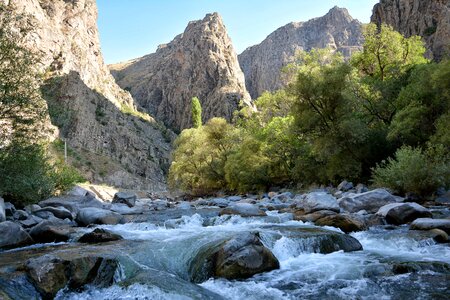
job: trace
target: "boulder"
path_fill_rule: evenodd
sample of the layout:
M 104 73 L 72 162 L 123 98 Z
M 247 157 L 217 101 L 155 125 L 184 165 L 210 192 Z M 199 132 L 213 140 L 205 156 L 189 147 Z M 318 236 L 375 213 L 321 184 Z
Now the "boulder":
M 240 196 L 230 196 L 226 198 L 228 199 L 227 200 L 231 201 L 232 202 L 236 202 L 242 200 L 242 197 Z
M 264 216 L 266 216 L 266 213 L 260 209 L 259 208 L 258 206 L 248 203 L 235 203 L 228 207 L 223 209 L 219 214 L 220 215 L 239 215 L 243 217 Z
M 76 218 L 76 222 L 82 226 L 88 226 L 94 224 L 104 224 L 115 225 L 121 222 L 122 216 L 118 213 L 103 209 L 99 208 L 91 207 L 86 208 L 82 208 L 78 213 Z
M 295 212 L 294 215 L 294 220 L 306 222 L 314 222 L 319 219 L 332 215 L 336 215 L 336 212 L 328 210 L 321 210 L 308 214 L 303 214 L 300 212 Z
M 337 190 L 344 192 L 346 192 L 350 190 L 354 187 L 352 182 L 350 182 L 343 180 L 345 181 L 343 181 L 338 185 Z
M 54 219 L 56 218 L 54 214 L 51 212 L 46 210 L 42 210 L 40 211 L 36 211 L 32 214 L 40 218 L 45 219 Z
M 322 226 L 330 226 L 338 228 L 342 230 L 343 232 L 348 233 L 358 231 L 362 231 L 366 229 L 366 225 L 360 220 L 356 218 L 349 215 L 337 214 L 329 215 L 319 219 L 315 221 L 315 225 Z
M 12 217 L 15 211 L 16 211 L 15 207 L 12 203 L 8 202 L 6 202 L 5 204 L 4 202 L 5 215 L 10 217 Z
M 365 193 L 348 195 L 339 199 L 338 203 L 341 208 L 348 212 L 354 213 L 359 211 L 364 210 L 370 213 L 376 213 L 379 209 L 381 207 L 387 204 L 397 202 L 397 198 L 384 189 L 376 189 Z
M 190 210 L 192 208 L 191 203 L 186 201 L 183 201 L 179 203 L 176 206 L 176 208 L 183 210 Z
M 40 243 L 65 242 L 70 239 L 71 235 L 74 231 L 74 229 L 65 223 L 58 221 L 49 220 L 45 220 L 40 223 L 32 228 L 29 233 L 35 242 Z
M 450 264 L 444 262 L 438 261 L 419 261 L 415 262 L 405 262 L 395 263 L 393 266 L 393 273 L 396 274 L 415 273 L 423 271 L 428 271 L 447 274 L 450 274 Z
M 29 216 L 29 215 L 26 211 L 22 210 L 16 210 L 13 215 L 14 220 L 26 220 Z
M 66 193 L 67 195 L 72 196 L 76 196 L 80 197 L 91 196 L 95 198 L 95 194 L 92 192 L 82 187 L 78 186 L 74 186 L 71 190 Z
M 31 204 L 26 206 L 25 206 L 24 210 L 30 214 L 34 213 L 33 212 L 38 210 L 42 208 L 39 205 L 35 204 Z
M 418 218 L 427 218 L 432 217 L 432 213 L 424 207 L 416 203 L 413 202 L 409 203 L 393 203 L 383 206 L 378 210 L 377 215 L 383 216 L 388 224 L 398 225 L 405 224 L 413 221 Z
M 137 198 L 136 194 L 127 192 L 117 192 L 114 196 L 112 203 L 118 203 L 125 204 L 129 207 L 133 207 L 134 206 L 137 199 Z
M 444 231 L 448 234 L 450 234 L 450 219 L 439 219 L 423 218 L 419 218 L 412 222 L 410 226 L 411 231 L 412 230 L 426 230 L 439 229 Z
M 79 238 L 78 242 L 83 243 L 98 243 L 114 241 L 121 240 L 123 239 L 123 237 L 117 234 L 115 234 L 110 231 L 103 229 L 98 228 L 90 232 L 85 234 Z
M 87 284 L 103 287 L 110 286 L 113 282 L 113 277 L 118 265 L 116 260 L 93 256 L 83 256 L 72 259 L 64 259 L 48 254 L 37 258 L 31 259 L 26 262 L 26 272 L 31 281 L 44 299 L 53 299 L 60 290 L 66 287 L 70 290 L 76 290 Z
M 5 206 L 4 199 L 0 197 L 0 222 L 2 222 L 6 221 L 6 217 Z
M 228 206 L 230 201 L 224 198 L 212 198 L 214 199 L 209 199 L 209 201 L 210 205 L 217 206 L 221 208 L 224 208 Z
M 136 207 L 138 206 L 132 207 L 127 206 L 129 205 L 116 203 L 117 204 L 113 204 L 108 208 L 112 211 L 118 213 L 122 215 L 131 215 L 142 214 L 144 211 L 145 210 L 141 207 Z
M 0 223 L 0 249 L 8 249 L 20 247 L 29 245 L 33 243 L 33 241 L 29 234 L 19 225 L 13 222 L 9 221 L 4 222 Z
M 32 215 L 31 215 L 25 220 L 23 220 L 19 221 L 19 224 L 24 228 L 30 228 L 37 225 L 38 224 L 43 221 L 43 219 L 39 217 Z
M 446 191 L 445 190 L 443 191 L 439 191 L 437 194 L 437 199 L 436 197 L 435 202 L 442 204 L 450 204 L 450 190 Z
M 367 187 L 363 184 L 359 183 L 361 184 L 359 184 L 354 188 L 356 189 L 356 193 L 361 194 L 359 193 L 364 193 L 369 191 Z
M 90 207 L 102 208 L 104 207 L 104 203 L 90 195 L 86 196 L 67 196 L 55 197 L 39 202 L 40 207 L 63 207 L 76 215 L 80 209 Z
M 71 212 L 67 209 L 63 207 L 53 207 L 49 206 L 49 207 L 42 208 L 37 210 L 35 210 L 33 214 L 39 216 L 39 213 L 44 212 L 49 212 L 53 214 L 54 216 L 55 217 L 61 219 L 68 219 L 73 220 L 73 216 Z
M 215 258 L 214 272 L 214 276 L 229 279 L 243 279 L 248 278 L 256 274 L 273 270 L 279 268 L 279 262 L 275 256 L 261 243 L 258 234 L 252 233 L 245 233 L 231 239 L 223 244 L 219 251 L 214 254 Z
M 433 240 L 437 242 L 438 243 L 446 243 L 450 241 L 449 239 L 449 235 L 444 231 L 440 229 L 433 229 L 429 231 L 429 234 L 432 236 Z
M 305 213 L 309 213 L 321 210 L 328 210 L 332 211 L 339 212 L 340 210 L 338 203 L 335 197 L 325 192 L 312 192 L 307 194 L 300 197 L 299 206 L 304 209 Z

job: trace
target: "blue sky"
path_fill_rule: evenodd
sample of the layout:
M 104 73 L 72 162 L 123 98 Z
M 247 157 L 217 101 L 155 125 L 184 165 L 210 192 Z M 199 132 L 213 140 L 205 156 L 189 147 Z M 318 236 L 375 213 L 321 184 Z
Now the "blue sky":
M 223 19 L 236 50 L 239 54 L 248 47 L 261 42 L 266 36 L 279 27 L 293 21 L 304 21 L 324 15 L 335 5 L 347 8 L 352 16 L 363 22 L 369 22 L 373 6 L 379 0 L 235 0 L 97 0 L 99 15 L 98 23 L 103 54 L 107 64 L 128 60 L 154 52 L 159 44 L 170 42 L 177 35 L 183 32 L 189 21 L 201 19 L 209 12 L 218 12 Z

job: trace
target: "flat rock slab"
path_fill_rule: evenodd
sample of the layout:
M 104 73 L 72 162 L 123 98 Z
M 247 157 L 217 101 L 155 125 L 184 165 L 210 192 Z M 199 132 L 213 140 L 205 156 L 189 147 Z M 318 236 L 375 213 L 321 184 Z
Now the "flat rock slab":
M 224 209 L 220 212 L 220 215 L 239 215 L 243 217 L 262 216 L 266 216 L 266 213 L 260 209 L 259 208 L 258 206 L 252 204 L 246 203 L 236 203 Z

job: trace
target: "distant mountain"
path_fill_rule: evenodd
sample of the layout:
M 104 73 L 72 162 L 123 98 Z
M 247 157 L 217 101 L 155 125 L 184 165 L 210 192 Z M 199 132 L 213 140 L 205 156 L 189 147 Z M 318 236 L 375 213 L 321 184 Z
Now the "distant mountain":
M 345 57 L 349 57 L 354 52 L 361 49 L 363 38 L 361 31 L 361 23 L 357 20 L 352 18 L 345 8 L 333 7 L 325 16 L 313 19 L 306 22 L 296 22 L 290 23 L 278 29 L 269 35 L 264 41 L 257 45 L 250 47 L 238 56 L 241 67 L 245 75 L 246 83 L 246 87 L 254 100 L 265 91 L 273 91 L 282 87 L 282 82 L 280 76 L 280 71 L 282 67 L 291 62 L 293 57 L 298 50 L 310 50 L 313 48 L 321 48 L 330 47 L 338 51 L 342 52 Z
M 22 0 L 10 1 L 0 0 L 17 12 L 30 14 L 34 19 L 34 30 L 28 37 L 28 47 L 42 56 L 42 69 L 46 71 L 47 80 L 42 92 L 48 104 L 52 123 L 58 126 L 61 138 L 65 138 L 73 152 L 68 155 L 78 164 L 90 181 L 109 184 L 124 188 L 156 190 L 165 189 L 165 173 L 168 169 L 171 144 L 170 137 L 155 120 L 143 121 L 133 109 L 134 102 L 130 94 L 121 89 L 115 82 L 103 60 L 101 51 L 97 26 L 97 9 L 95 0 Z
M 203 121 L 218 116 L 230 120 L 241 101 L 246 105 L 250 105 L 250 97 L 245 87 L 244 76 L 240 68 L 237 57 L 226 29 L 221 18 L 217 13 L 209 14 L 202 20 L 190 22 L 184 32 L 176 37 L 168 44 L 160 45 L 155 53 L 127 62 L 109 66 L 111 71 L 117 82 L 123 88 L 130 91 L 134 99 L 148 112 L 172 128 L 180 130 L 191 126 L 191 99 L 195 96 L 200 99 L 203 109 Z
M 385 23 L 390 25 L 407 37 L 414 35 L 418 35 L 423 37 L 426 43 L 428 50 L 427 54 L 429 58 L 433 58 L 438 61 L 442 59 L 446 54 L 450 54 L 450 0 L 382 0 L 374 6 L 371 21 L 378 24 Z

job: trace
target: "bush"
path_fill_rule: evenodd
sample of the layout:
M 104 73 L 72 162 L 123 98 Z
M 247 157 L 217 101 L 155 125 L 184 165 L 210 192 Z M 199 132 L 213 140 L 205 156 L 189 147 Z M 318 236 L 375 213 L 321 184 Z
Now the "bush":
M 373 171 L 373 181 L 375 185 L 387 187 L 392 189 L 401 194 L 411 192 L 423 196 L 430 195 L 440 187 L 448 187 L 450 170 L 448 153 L 441 147 L 430 148 L 425 152 L 418 148 L 413 148 L 408 146 L 404 146 L 395 152 L 395 158 L 390 158 L 378 165 Z

